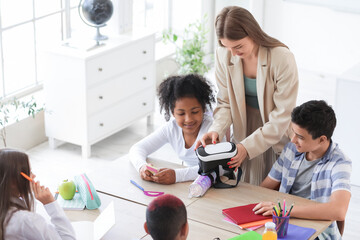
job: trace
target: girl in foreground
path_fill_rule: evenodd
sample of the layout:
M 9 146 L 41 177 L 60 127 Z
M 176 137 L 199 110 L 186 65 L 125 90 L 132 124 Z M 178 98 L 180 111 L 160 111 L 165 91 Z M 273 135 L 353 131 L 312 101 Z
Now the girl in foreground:
M 10 149 L 1 149 L 0 154 L 0 240 L 25 239 L 32 239 L 36 240 L 43 239 L 76 239 L 73 228 L 62 209 L 55 200 L 49 189 L 40 185 L 40 182 L 34 182 L 35 175 L 31 174 L 30 166 L 28 156 L 22 152 Z M 45 209 L 51 218 L 51 225 L 41 216 L 34 212 L 34 197 L 43 204 Z M 32 178 L 27 179 L 21 175 L 21 172 Z

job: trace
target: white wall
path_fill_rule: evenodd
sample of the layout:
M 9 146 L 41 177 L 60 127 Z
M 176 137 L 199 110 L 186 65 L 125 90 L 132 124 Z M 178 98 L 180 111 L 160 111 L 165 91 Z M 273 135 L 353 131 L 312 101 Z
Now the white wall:
M 340 74 L 347 70 L 360 61 L 360 14 L 356 14 L 332 10 L 328 8 L 311 5 L 289 2 L 281 0 L 269 0 L 264 2 L 264 10 L 263 29 L 270 35 L 277 38 L 289 46 L 291 51 L 294 53 L 299 69 L 303 69 L 326 74 Z

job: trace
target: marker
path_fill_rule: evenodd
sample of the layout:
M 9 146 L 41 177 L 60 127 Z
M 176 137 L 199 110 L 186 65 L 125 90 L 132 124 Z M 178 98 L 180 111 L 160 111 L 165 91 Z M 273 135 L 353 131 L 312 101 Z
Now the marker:
M 20 174 L 25 178 L 31 182 L 35 181 L 34 180 L 24 173 L 22 171 Z

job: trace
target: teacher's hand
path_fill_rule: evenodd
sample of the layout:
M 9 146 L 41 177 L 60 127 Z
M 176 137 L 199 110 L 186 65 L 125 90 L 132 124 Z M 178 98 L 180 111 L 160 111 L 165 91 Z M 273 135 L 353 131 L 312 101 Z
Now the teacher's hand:
M 140 175 L 143 180 L 149 181 L 153 181 L 152 176 L 154 175 L 146 168 L 146 164 L 144 164 L 140 169 Z
M 238 168 L 246 158 L 248 155 L 247 151 L 243 145 L 241 144 L 236 144 L 237 148 L 237 155 L 230 159 L 232 160 L 228 162 L 229 167 L 231 168 L 235 168 L 235 172 L 236 172 Z
M 209 132 L 203 135 L 201 139 L 196 143 L 195 148 L 196 150 L 201 144 L 204 148 L 207 144 L 213 143 L 214 144 L 219 141 L 219 134 L 217 132 L 211 131 L 213 132 Z
M 152 176 L 152 181 L 162 184 L 172 184 L 176 182 L 176 177 L 175 170 L 166 168 L 163 168 L 159 170 L 159 172 Z

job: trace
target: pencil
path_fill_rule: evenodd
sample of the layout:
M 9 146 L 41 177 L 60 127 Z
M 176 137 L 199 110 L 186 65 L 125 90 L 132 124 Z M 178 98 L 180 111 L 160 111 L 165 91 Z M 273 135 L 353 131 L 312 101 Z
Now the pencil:
M 280 212 L 282 210 L 280 202 L 280 200 L 278 200 L 279 210 Z
M 293 209 L 294 203 L 293 203 L 290 208 L 286 215 L 287 216 L 289 216 L 292 209 Z
M 275 206 L 273 208 L 275 214 L 273 214 L 277 216 L 277 212 Z
M 33 179 L 29 177 L 29 176 L 22 172 L 20 174 L 25 178 L 31 182 L 33 182 Z
M 283 210 L 285 216 L 286 210 L 286 201 L 284 198 L 283 203 Z

